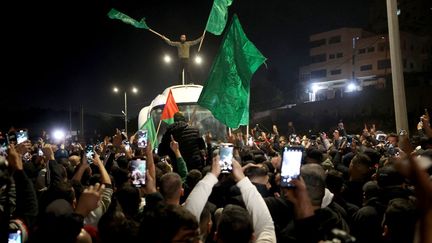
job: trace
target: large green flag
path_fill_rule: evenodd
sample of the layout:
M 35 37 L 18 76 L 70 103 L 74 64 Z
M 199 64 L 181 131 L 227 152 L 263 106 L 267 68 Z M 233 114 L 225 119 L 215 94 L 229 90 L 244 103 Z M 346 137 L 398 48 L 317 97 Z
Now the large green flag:
M 116 19 L 120 20 L 125 23 L 130 24 L 137 28 L 148 29 L 149 29 L 145 21 L 145 18 L 142 18 L 139 22 L 136 20 L 123 13 L 122 13 L 117 10 L 113 8 L 109 11 L 108 15 L 110 19 Z
M 233 0 L 214 0 L 211 12 L 210 13 L 206 27 L 206 31 L 207 31 L 215 35 L 221 35 L 224 29 L 227 22 L 228 16 L 228 8 L 232 3 Z
M 241 125 L 247 125 L 249 121 L 250 79 L 259 66 L 263 64 L 266 59 L 254 45 L 246 36 L 236 15 L 234 15 L 231 25 L 225 35 L 221 46 L 213 64 L 198 101 L 198 104 L 210 110 L 214 116 L 221 122 L 231 128 L 237 128 Z
M 158 141 L 156 131 L 152 117 L 149 117 L 145 123 L 141 126 L 140 130 L 142 130 L 144 129 L 148 131 L 148 137 L 151 142 L 152 146 L 153 149 L 158 147 Z

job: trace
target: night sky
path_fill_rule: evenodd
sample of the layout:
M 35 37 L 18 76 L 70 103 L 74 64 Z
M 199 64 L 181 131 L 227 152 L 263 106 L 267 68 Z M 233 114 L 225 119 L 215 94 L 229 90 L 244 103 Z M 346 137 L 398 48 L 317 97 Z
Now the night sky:
M 82 103 L 88 112 L 99 113 L 119 114 L 123 106 L 123 97 L 112 92 L 113 85 L 130 89 L 134 84 L 139 90 L 139 95 L 129 95 L 129 107 L 131 115 L 135 115 L 166 87 L 178 83 L 177 63 L 165 64 L 162 58 L 164 54 L 169 54 L 176 59 L 176 48 L 169 46 L 154 34 L 108 18 L 106 14 L 113 7 L 137 19 L 144 17 L 151 28 L 167 36 L 172 40 L 177 40 L 183 32 L 191 39 L 199 37 L 203 32 L 213 0 L 170 1 L 154 0 L 126 0 L 108 1 L 92 0 L 30 1 L 26 0 L 2 5 L 3 32 L 3 77 L 2 86 L 9 82 L 13 87 L 6 89 L 2 88 L 0 104 L 9 109 L 32 107 L 66 110 L 71 106 L 76 111 Z M 299 66 L 307 63 L 308 47 L 308 35 L 340 27 L 366 27 L 368 18 L 368 0 L 334 0 L 330 1 L 314 0 L 271 0 L 267 1 L 249 0 L 235 0 L 229 11 L 230 15 L 237 14 L 247 36 L 268 59 L 266 69 L 263 65 L 253 78 L 252 83 L 261 83 L 279 87 L 283 90 L 296 83 Z M 207 33 L 201 52 L 204 62 L 200 67 L 193 67 L 193 72 L 198 84 L 203 84 L 213 59 L 219 47 L 222 37 Z M 197 51 L 196 47 L 191 50 L 192 55 Z

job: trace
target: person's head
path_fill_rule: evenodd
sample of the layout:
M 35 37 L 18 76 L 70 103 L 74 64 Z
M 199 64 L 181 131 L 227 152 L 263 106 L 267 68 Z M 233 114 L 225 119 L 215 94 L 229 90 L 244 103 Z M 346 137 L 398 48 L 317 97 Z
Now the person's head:
M 194 169 L 190 171 L 189 171 L 187 175 L 185 183 L 186 183 L 189 188 L 190 189 L 192 190 L 195 186 L 202 178 L 202 174 L 199 170 L 195 169 Z
M 325 179 L 326 177 L 325 172 L 321 165 L 317 164 L 306 164 L 301 167 L 301 175 L 305 183 L 312 205 L 316 207 L 320 207 L 323 198 L 325 194 Z
M 287 142 L 287 138 L 284 136 L 280 136 L 279 139 L 278 143 L 279 141 L 279 147 L 284 148 L 282 147 L 286 146 Z
M 174 122 L 178 122 L 180 121 L 185 122 L 186 120 L 186 118 L 185 118 L 183 113 L 179 111 L 180 112 L 176 112 L 174 115 Z
M 396 243 L 409 242 L 413 242 L 414 235 L 416 222 L 417 221 L 416 208 L 413 202 L 407 199 L 401 198 L 397 198 L 390 201 L 384 216 L 383 223 L 383 235 L 389 242 Z
M 371 162 L 370 158 L 366 155 L 361 153 L 356 155 L 355 155 L 351 161 L 349 167 L 350 180 L 355 181 L 368 181 L 370 178 L 370 170 Z
M 306 150 L 306 157 L 305 159 L 307 164 L 311 163 L 320 164 L 323 162 L 323 154 L 319 149 L 315 148 L 310 148 Z
M 184 191 L 182 186 L 182 182 L 180 176 L 176 173 L 171 172 L 166 174 L 161 177 L 160 186 L 160 192 L 168 204 L 179 204 L 180 198 L 183 195 Z
M 151 212 L 145 212 L 140 228 L 140 242 L 160 243 L 161 242 L 185 242 L 198 243 L 200 238 L 199 231 L 199 226 L 196 217 L 186 209 L 178 205 L 160 205 L 155 210 L 151 210 Z
M 71 165 L 75 167 L 76 166 L 80 163 L 81 159 L 78 155 L 73 155 L 69 157 L 69 161 Z
M 180 40 L 181 42 L 185 42 L 186 40 L 186 36 L 187 35 L 184 34 L 180 35 Z
M 205 242 L 208 235 L 211 233 L 213 225 L 211 208 L 209 203 L 207 203 L 202 212 L 201 212 L 199 225 L 200 229 L 200 233 L 202 241 Z
M 386 188 L 390 187 L 401 186 L 403 185 L 405 181 L 404 177 L 400 174 L 392 164 L 388 164 L 379 169 L 378 168 L 377 176 L 377 180 L 378 186 L 385 189 Z
M 340 138 L 340 135 L 339 130 L 335 129 L 337 130 L 334 130 L 333 134 L 333 138 L 336 140 Z
M 335 194 L 339 194 L 342 192 L 344 181 L 343 177 L 343 173 L 335 169 L 331 169 L 327 172 L 326 179 L 326 183 L 327 187 L 331 192 Z
M 387 142 L 395 147 L 399 146 L 398 145 L 398 136 L 396 134 L 392 133 L 388 135 L 386 139 Z
M 223 210 L 221 215 L 218 221 L 217 230 L 215 237 L 217 242 L 230 243 L 248 243 L 252 241 L 254 237 L 254 231 L 252 221 L 250 216 L 247 210 L 239 206 L 235 205 L 227 205 Z
M 139 193 L 138 189 L 132 186 L 128 185 L 125 185 L 118 190 L 117 189 L 116 196 L 118 201 L 123 210 L 124 214 L 130 217 L 135 217 L 138 213 L 139 208 L 141 201 L 140 193 Z
M 269 182 L 268 170 L 267 169 L 265 166 L 257 167 L 253 166 L 245 169 L 244 173 L 250 180 L 252 182 L 259 184 L 265 185 L 267 186 Z
M 364 184 L 362 189 L 363 191 L 363 198 L 365 202 L 370 199 L 379 195 L 380 190 L 378 185 L 376 181 L 369 181 Z

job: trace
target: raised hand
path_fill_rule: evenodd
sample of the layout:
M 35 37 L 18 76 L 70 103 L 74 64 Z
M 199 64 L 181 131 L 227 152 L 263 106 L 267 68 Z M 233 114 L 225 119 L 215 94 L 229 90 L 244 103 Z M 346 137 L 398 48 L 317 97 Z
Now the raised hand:
M 22 156 L 18 153 L 13 144 L 10 144 L 9 146 L 7 159 L 9 163 L 9 167 L 13 170 L 11 171 L 19 170 L 23 170 L 23 165 L 21 157 Z
M 84 190 L 79 199 L 78 204 L 76 208 L 75 213 L 79 214 L 85 217 L 92 211 L 97 208 L 101 197 L 101 195 L 105 187 L 105 185 L 97 183 L 96 182 L 95 186 L 91 186 L 85 189 Z

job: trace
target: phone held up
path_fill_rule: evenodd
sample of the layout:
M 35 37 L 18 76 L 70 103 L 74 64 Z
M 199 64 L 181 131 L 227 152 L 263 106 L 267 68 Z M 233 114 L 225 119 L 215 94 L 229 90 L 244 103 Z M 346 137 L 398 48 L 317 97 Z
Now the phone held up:
M 22 232 L 19 230 L 9 230 L 9 232 L 8 243 L 22 243 Z
M 92 164 L 94 160 L 94 149 L 93 145 L 87 145 L 85 151 L 88 164 Z
M 146 130 L 138 130 L 137 134 L 138 136 L 138 148 L 146 148 L 147 146 L 148 135 L 148 131 Z
M 221 173 L 231 173 L 232 169 L 232 167 L 233 151 L 234 147 L 232 143 L 221 143 L 219 150 L 220 158 L 219 164 L 220 164 L 221 169 Z
M 292 188 L 295 186 L 290 182 L 294 179 L 298 178 L 300 175 L 300 170 L 303 152 L 303 148 L 301 147 L 293 146 L 291 147 L 285 147 L 283 154 L 282 164 L 281 169 L 281 187 L 285 187 Z
M 132 184 L 136 187 L 140 187 L 145 186 L 146 178 L 146 160 L 139 159 L 135 159 L 131 161 L 131 172 Z

